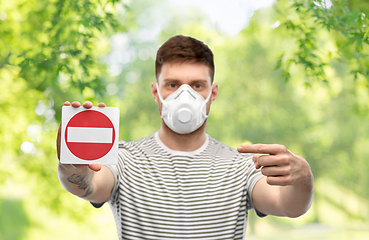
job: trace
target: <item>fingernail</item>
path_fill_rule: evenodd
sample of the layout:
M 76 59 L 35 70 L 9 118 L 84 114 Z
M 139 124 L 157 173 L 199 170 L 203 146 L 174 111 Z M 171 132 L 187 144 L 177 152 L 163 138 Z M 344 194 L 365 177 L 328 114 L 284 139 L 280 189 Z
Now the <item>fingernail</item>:
M 241 146 L 240 146 L 236 149 L 240 152 L 241 152 L 245 149 Z

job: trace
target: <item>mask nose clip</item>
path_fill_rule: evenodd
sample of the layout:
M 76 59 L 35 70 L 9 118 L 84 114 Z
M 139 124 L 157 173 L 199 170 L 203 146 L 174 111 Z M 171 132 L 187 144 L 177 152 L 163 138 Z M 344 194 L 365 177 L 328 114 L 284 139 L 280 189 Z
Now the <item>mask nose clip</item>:
M 173 99 L 177 99 L 181 94 L 185 92 L 191 96 L 192 98 L 196 100 L 197 99 L 196 96 L 192 95 L 194 94 L 192 93 L 187 89 L 186 90 L 182 90 L 180 93 L 179 91 L 178 95 Z
M 191 111 L 189 109 L 185 108 L 182 108 L 178 111 L 177 116 L 178 120 L 183 123 L 186 123 L 190 121 L 192 117 Z

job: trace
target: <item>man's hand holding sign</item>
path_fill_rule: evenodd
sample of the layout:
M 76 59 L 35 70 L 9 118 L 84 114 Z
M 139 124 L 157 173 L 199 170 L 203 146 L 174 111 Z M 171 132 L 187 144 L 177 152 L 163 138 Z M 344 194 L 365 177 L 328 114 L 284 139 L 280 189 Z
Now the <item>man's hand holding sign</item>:
M 82 140 L 78 140 L 79 136 L 75 136 L 72 140 L 68 139 L 66 131 L 67 127 L 67 123 L 62 121 L 62 123 L 59 128 L 57 139 L 57 152 L 59 160 L 59 169 L 58 167 L 59 178 L 64 187 L 73 194 L 95 203 L 101 203 L 106 201 L 109 197 L 114 184 L 114 178 L 110 170 L 105 166 L 100 164 L 102 158 L 95 159 L 91 164 L 87 161 L 79 158 L 71 153 L 70 148 L 68 149 L 67 145 L 68 141 L 75 142 L 88 142 L 88 140 L 84 140 L 82 135 Z M 75 109 L 80 109 L 82 105 L 78 102 L 73 102 L 71 105 L 68 101 L 63 104 L 63 106 L 71 106 Z M 89 110 L 93 108 L 93 104 L 87 100 L 82 106 L 85 110 Z M 105 109 L 106 105 L 103 103 L 99 103 L 97 107 Z M 116 160 L 118 156 L 111 156 Z M 65 164 L 62 162 L 67 162 L 72 164 Z M 118 131 L 116 131 L 115 135 L 118 135 Z M 81 129 L 88 130 L 92 128 Z M 90 119 L 86 119 L 87 122 Z M 105 179 L 102 181 L 99 179 Z M 102 183 L 104 184 L 97 184 Z
M 254 202 L 255 208 L 262 213 L 280 216 L 297 217 L 303 214 L 310 207 L 314 190 L 312 186 L 314 186 L 313 175 L 309 165 L 305 159 L 299 155 L 291 152 L 284 145 L 270 144 L 254 144 L 239 146 L 237 150 L 242 153 L 254 153 L 253 160 L 257 169 L 261 169 L 262 174 L 267 177 L 260 180 L 256 185 L 252 194 Z M 304 206 L 302 210 L 301 206 Z

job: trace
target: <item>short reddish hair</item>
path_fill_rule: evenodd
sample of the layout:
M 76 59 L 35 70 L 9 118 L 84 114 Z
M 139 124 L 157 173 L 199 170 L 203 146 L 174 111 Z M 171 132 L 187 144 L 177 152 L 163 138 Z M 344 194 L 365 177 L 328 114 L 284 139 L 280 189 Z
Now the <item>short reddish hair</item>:
M 210 72 L 211 82 L 213 82 L 215 69 L 214 64 L 214 57 L 212 52 L 208 46 L 201 41 L 191 37 L 180 35 L 172 37 L 168 40 L 158 49 L 156 57 L 155 66 L 155 75 L 157 79 L 162 67 L 164 63 L 185 62 L 202 63 L 206 65 L 210 68 Z

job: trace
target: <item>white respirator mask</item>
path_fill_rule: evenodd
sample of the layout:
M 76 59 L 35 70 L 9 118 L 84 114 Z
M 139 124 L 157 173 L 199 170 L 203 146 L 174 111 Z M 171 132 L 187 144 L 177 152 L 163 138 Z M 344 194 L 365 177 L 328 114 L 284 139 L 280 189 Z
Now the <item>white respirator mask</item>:
M 162 97 L 159 91 L 159 87 L 157 84 L 157 89 L 159 98 L 162 103 L 162 113 L 161 117 L 169 128 L 175 132 L 179 134 L 187 134 L 193 132 L 203 125 L 208 116 L 206 113 L 206 105 L 210 98 L 212 92 L 211 88 L 209 94 L 206 99 L 200 94 L 195 91 L 187 84 L 182 84 L 176 91 L 167 96 L 165 100 Z

